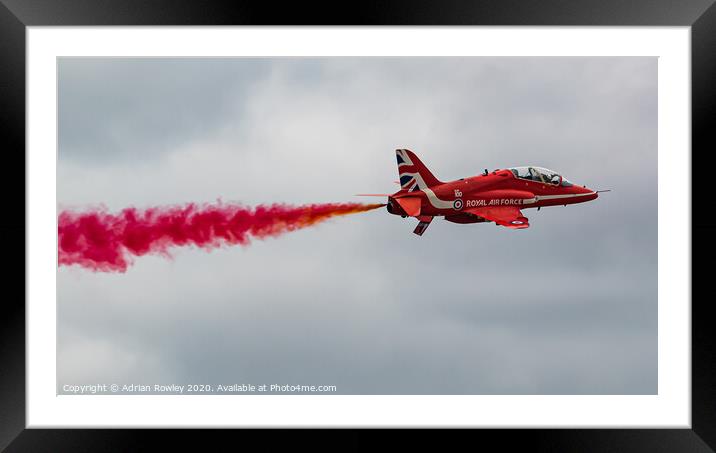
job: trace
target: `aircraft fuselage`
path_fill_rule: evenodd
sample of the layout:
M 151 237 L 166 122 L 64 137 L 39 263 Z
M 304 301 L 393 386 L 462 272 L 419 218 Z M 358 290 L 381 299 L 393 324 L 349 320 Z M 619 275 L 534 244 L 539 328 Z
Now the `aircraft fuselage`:
M 596 199 L 599 195 L 594 191 L 584 186 L 573 185 L 566 187 L 558 183 L 539 182 L 516 177 L 511 170 L 497 170 L 491 173 L 479 175 L 448 182 L 418 190 L 409 191 L 404 189 L 389 196 L 388 211 L 397 215 L 410 215 L 396 200 L 402 198 L 420 198 L 420 215 L 433 216 L 458 217 L 456 223 L 471 223 L 481 221 L 471 216 L 472 218 L 460 219 L 468 209 L 481 207 L 514 206 L 520 209 L 544 207 L 580 203 Z

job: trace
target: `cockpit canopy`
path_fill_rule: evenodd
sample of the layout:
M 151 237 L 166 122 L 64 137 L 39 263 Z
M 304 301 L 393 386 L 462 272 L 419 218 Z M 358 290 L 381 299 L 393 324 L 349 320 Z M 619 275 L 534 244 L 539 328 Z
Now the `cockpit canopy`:
M 546 184 L 559 185 L 566 187 L 572 186 L 572 183 L 554 171 L 539 167 L 526 166 L 524 167 L 514 167 L 509 169 L 514 175 L 517 178 L 529 180 Z

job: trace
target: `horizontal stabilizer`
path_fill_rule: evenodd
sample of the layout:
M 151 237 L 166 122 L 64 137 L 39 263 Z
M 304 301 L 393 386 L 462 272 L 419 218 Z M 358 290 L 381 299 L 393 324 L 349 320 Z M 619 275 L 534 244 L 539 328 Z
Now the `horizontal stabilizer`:
M 420 215 L 421 209 L 421 202 L 420 198 L 414 197 L 404 197 L 402 198 L 396 198 L 395 200 L 405 212 L 407 215 L 416 217 Z
M 419 216 L 418 218 L 419 222 L 417 226 L 413 232 L 417 235 L 420 236 L 425 232 L 433 218 L 432 216 Z
M 355 194 L 355 196 L 359 196 L 374 197 L 386 197 L 391 195 L 389 194 Z

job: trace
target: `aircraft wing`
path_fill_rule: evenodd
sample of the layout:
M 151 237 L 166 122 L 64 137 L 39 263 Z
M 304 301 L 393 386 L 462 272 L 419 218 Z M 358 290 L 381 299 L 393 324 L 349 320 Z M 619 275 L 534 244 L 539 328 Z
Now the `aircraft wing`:
M 529 224 L 528 219 L 522 215 L 521 211 L 516 206 L 488 206 L 484 207 L 470 208 L 465 210 L 466 213 L 478 216 L 494 222 L 498 225 L 504 226 L 510 228 L 519 229 L 528 228 Z

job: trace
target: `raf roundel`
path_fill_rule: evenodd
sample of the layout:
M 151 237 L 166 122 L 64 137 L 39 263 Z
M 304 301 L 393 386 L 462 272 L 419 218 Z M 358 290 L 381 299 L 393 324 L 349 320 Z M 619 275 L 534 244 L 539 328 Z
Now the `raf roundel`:
M 463 201 L 460 199 L 456 199 L 453 203 L 453 208 L 456 210 L 461 210 L 463 207 Z

